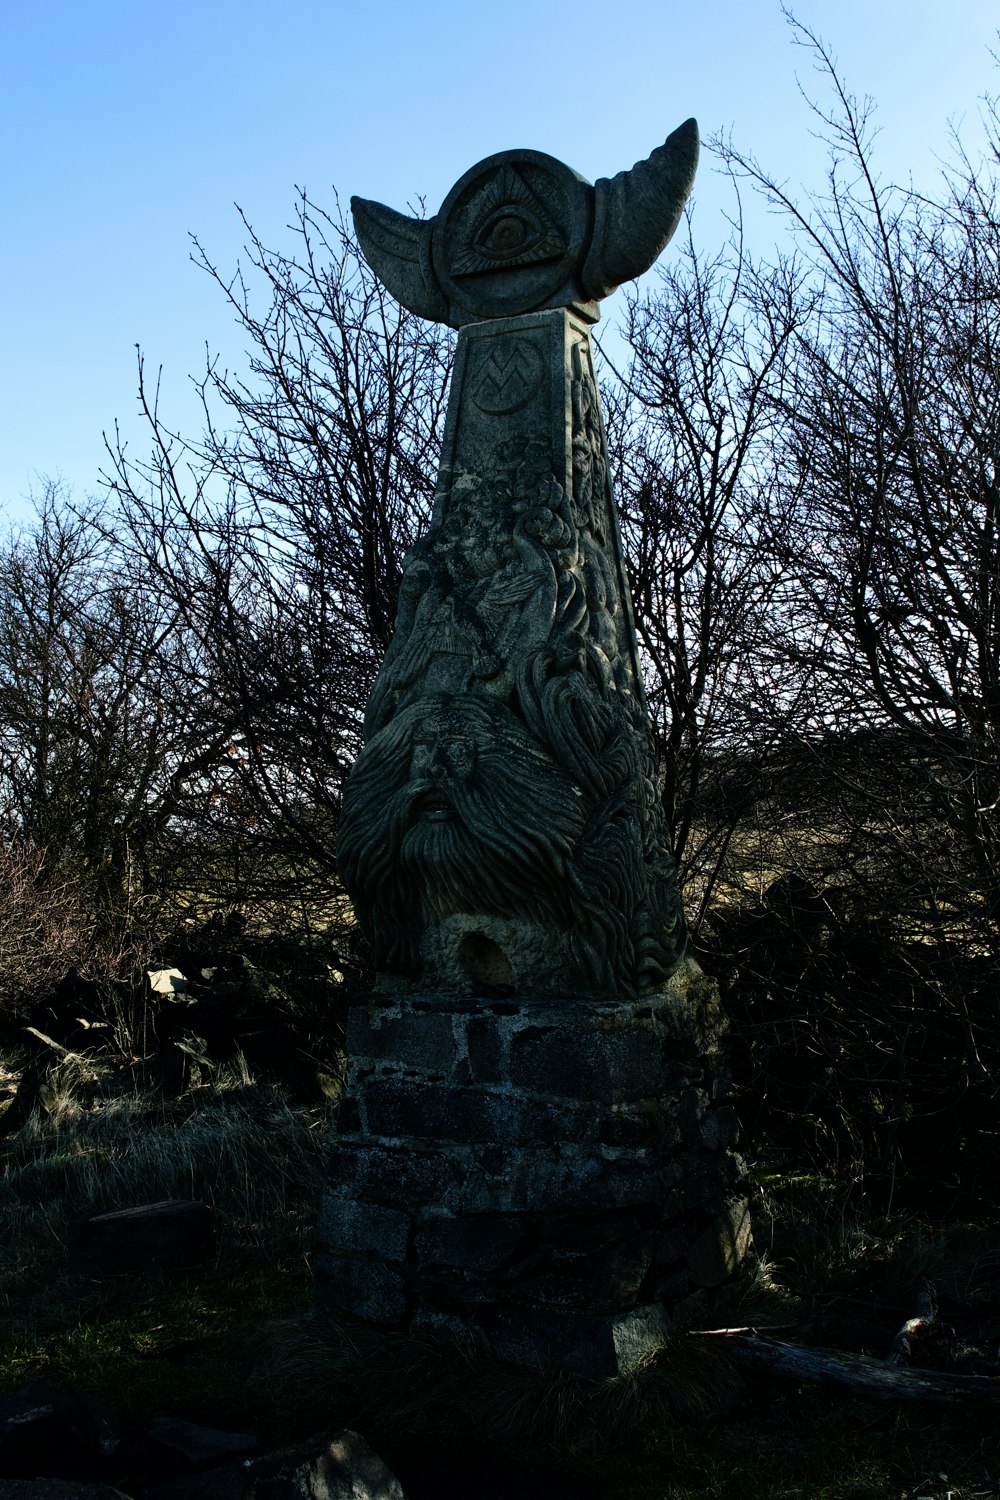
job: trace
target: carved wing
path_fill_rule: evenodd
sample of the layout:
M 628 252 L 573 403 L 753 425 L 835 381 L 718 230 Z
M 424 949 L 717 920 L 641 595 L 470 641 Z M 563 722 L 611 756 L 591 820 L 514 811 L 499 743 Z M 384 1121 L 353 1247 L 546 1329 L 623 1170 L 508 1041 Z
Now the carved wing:
M 357 237 L 368 264 L 392 295 L 408 310 L 427 320 L 445 322 L 448 318 L 448 307 L 430 271 L 430 241 L 434 220 L 422 220 L 411 218 L 375 201 L 352 197 L 351 206 Z
M 696 120 L 690 118 L 645 160 L 610 179 L 599 179 L 595 185 L 595 221 L 590 247 L 581 276 L 588 297 L 601 300 L 625 281 L 639 276 L 653 264 L 674 233 L 694 179 L 699 153 L 699 138 Z

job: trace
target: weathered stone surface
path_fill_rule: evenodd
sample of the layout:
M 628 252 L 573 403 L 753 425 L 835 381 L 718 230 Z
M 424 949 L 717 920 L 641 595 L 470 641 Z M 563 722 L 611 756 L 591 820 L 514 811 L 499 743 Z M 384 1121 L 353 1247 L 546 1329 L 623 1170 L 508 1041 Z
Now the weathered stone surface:
M 480 163 L 456 183 L 435 221 L 411 221 L 377 204 L 354 201 L 358 235 L 375 269 L 414 312 L 460 327 L 437 492 L 430 526 L 404 560 L 397 627 L 367 705 L 364 746 L 345 788 L 338 838 L 339 868 L 379 968 L 372 1004 L 350 1016 L 348 1088 L 331 1168 L 339 1187 L 324 1203 L 319 1231 L 323 1293 L 356 1315 L 414 1326 L 423 1321 L 488 1337 L 501 1354 L 601 1375 L 631 1367 L 670 1325 L 657 1296 L 684 1301 L 696 1285 L 716 1285 L 747 1244 L 731 1200 L 736 1177 L 726 1152 L 735 1118 L 714 1082 L 721 1025 L 717 989 L 689 955 L 662 805 L 607 458 L 590 334 L 600 296 L 649 265 L 671 235 L 693 174 L 698 132 L 690 121 L 647 161 L 594 188 L 542 152 L 512 151 Z
M 500 1017 L 492 1016 L 472 1017 L 467 1025 L 467 1053 L 471 1078 L 475 1082 L 488 1084 L 501 1082 L 509 1075 L 506 1063 L 506 1039 Z
M 390 1145 L 379 1143 L 343 1142 L 330 1153 L 328 1172 L 331 1183 L 371 1201 L 412 1205 L 443 1200 L 459 1175 L 458 1165 L 453 1159 L 432 1148 L 417 1149 L 414 1145 Z
M 586 1252 L 554 1251 L 532 1277 L 524 1279 L 523 1295 L 540 1304 L 577 1310 L 582 1307 L 594 1312 L 605 1310 L 617 1312 L 634 1304 L 641 1292 L 653 1263 L 653 1236 L 647 1232 L 631 1237 L 623 1243 L 604 1248 L 602 1254 L 594 1254 L 592 1249 Z
M 703 1143 L 712 1151 L 721 1151 L 735 1142 L 737 1131 L 737 1116 L 733 1106 L 725 1105 L 714 1109 L 701 1121 L 701 1134 Z
M 645 1100 L 629 1105 L 615 1106 L 594 1116 L 594 1143 L 607 1148 L 648 1152 L 660 1159 L 676 1161 L 678 1154 L 690 1141 L 689 1133 L 685 1131 L 677 1117 L 680 1095 L 671 1095 L 651 1100 Z
M 536 1214 L 535 1219 L 535 1231 L 540 1245 L 558 1251 L 579 1251 L 594 1252 L 605 1246 L 615 1246 L 639 1235 L 651 1222 L 651 1216 L 635 1206 L 622 1209 L 607 1210 L 600 1214 L 590 1211 Z
M 564 310 L 469 324 L 459 336 L 438 495 L 430 529 L 407 556 L 396 630 L 368 705 L 365 745 L 345 788 L 337 845 L 341 872 L 372 942 L 383 981 L 462 994 L 626 996 L 659 991 L 684 955 L 686 942 L 661 804 L 613 503 L 588 326 Z
M 328 1190 L 322 1195 L 317 1226 L 318 1239 L 324 1247 L 339 1253 L 368 1255 L 380 1260 L 401 1262 L 405 1259 L 412 1221 L 407 1213 Z
M 553 1106 L 504 1090 L 484 1090 L 453 1087 L 402 1078 L 386 1078 L 373 1081 L 366 1089 L 365 1099 L 368 1130 L 376 1136 L 466 1142 L 499 1142 L 514 1145 L 558 1138 L 572 1132 L 563 1112 Z
M 287 1474 L 257 1485 L 255 1489 L 255 1500 L 406 1500 L 398 1479 L 358 1433 L 347 1430 L 330 1442 L 322 1453 L 296 1467 Z
M 157 1416 L 151 1419 L 147 1429 L 147 1438 L 159 1445 L 180 1454 L 192 1463 L 207 1463 L 255 1451 L 258 1441 L 252 1434 L 236 1433 L 207 1427 L 170 1416 Z
M 360 1107 L 356 1094 L 347 1093 L 341 1100 L 338 1112 L 338 1130 L 346 1135 L 361 1130 L 364 1123 L 362 1119 Z
M 599 1358 L 590 1332 L 589 1368 L 617 1358 L 609 1327 L 635 1307 L 684 1301 L 705 1275 L 718 1275 L 718 1239 L 739 1168 L 719 1142 L 729 1128 L 729 1106 L 712 1104 L 713 1072 L 691 1049 L 675 1061 L 671 1043 L 682 1023 L 668 1004 L 516 996 L 501 1001 L 421 994 L 383 998 L 375 1026 L 369 1009 L 351 1031 L 369 1050 L 352 1061 L 348 1093 L 357 1100 L 356 1129 L 342 1132 L 330 1159 L 331 1193 L 325 1198 L 319 1226 L 318 1295 L 333 1307 L 384 1326 L 417 1327 L 439 1316 L 484 1336 L 487 1310 L 503 1307 L 516 1321 L 531 1312 L 603 1317 Z M 697 1241 L 696 1276 L 687 1253 Z M 381 1029 L 393 1041 L 381 1051 Z
M 320 1250 L 315 1257 L 317 1299 L 324 1305 L 333 1307 L 358 1319 L 380 1326 L 399 1327 L 408 1313 L 409 1279 L 403 1267 L 380 1261 L 333 1254 Z
M 698 132 L 695 120 L 688 120 L 644 161 L 592 187 L 579 174 L 546 153 L 523 149 L 501 152 L 478 163 L 460 178 L 433 219 L 411 219 L 377 202 L 352 197 L 355 226 L 366 259 L 394 296 L 420 317 L 461 327 L 476 318 L 498 318 L 549 307 L 576 306 L 586 317 L 597 318 L 595 302 L 650 267 L 672 237 L 691 186 L 698 158 Z
M 700 1286 L 709 1288 L 719 1285 L 736 1271 L 749 1246 L 751 1235 L 749 1207 L 745 1199 L 740 1199 L 730 1203 L 718 1217 L 692 1244 L 688 1253 L 688 1264 L 693 1278 Z
M 610 1154 L 602 1156 L 586 1150 L 572 1155 L 556 1146 L 500 1149 L 492 1146 L 472 1153 L 463 1175 L 448 1190 L 443 1201 L 453 1211 L 463 1213 L 494 1213 L 510 1209 L 521 1212 L 542 1209 L 548 1214 L 567 1210 L 600 1211 L 659 1201 L 663 1193 L 655 1165 L 647 1160 Z
M 649 1031 L 636 1027 L 601 1030 L 570 1030 L 554 1027 L 523 1028 L 512 1037 L 510 1055 L 510 1078 L 519 1087 L 573 1098 L 588 1099 L 600 1104 L 625 1103 L 654 1095 L 662 1085 L 662 1067 L 656 1038 Z
M 406 1500 L 398 1480 L 359 1434 L 346 1429 L 329 1440 L 291 1446 L 274 1453 L 179 1478 L 144 1492 L 145 1500 Z M 52 1496 L 50 1500 L 63 1500 L 63 1496 Z
M 193 1001 L 194 997 L 186 996 L 191 983 L 178 968 L 166 968 L 158 970 L 147 970 L 147 976 L 151 991 L 155 995 L 176 999 L 184 998 L 185 1002 Z
M 588 1315 L 579 1312 L 537 1308 L 478 1307 L 470 1324 L 481 1329 L 499 1356 L 521 1364 L 550 1364 L 585 1377 L 600 1378 L 629 1371 L 663 1343 L 670 1330 L 670 1320 L 660 1305 L 636 1307 L 624 1313 Z
M 524 1217 L 511 1213 L 496 1213 L 456 1215 L 438 1212 L 423 1217 L 415 1237 L 415 1247 L 418 1260 L 422 1263 L 474 1270 L 500 1270 L 526 1251 L 530 1247 L 532 1236 Z
M 409 1012 L 402 1015 L 385 1007 L 354 1005 L 349 1012 L 346 1042 L 349 1057 L 356 1066 L 359 1059 L 378 1061 L 385 1059 L 406 1060 L 406 1066 L 418 1067 L 430 1074 L 447 1074 L 455 1062 L 456 1048 L 451 1017 L 445 1014 Z

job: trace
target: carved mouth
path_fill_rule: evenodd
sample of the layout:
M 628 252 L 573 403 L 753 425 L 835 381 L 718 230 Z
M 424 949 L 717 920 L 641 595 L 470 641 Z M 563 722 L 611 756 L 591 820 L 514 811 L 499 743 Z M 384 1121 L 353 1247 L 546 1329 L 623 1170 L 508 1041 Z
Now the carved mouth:
M 455 809 L 448 799 L 440 792 L 429 792 L 422 797 L 418 805 L 418 815 L 422 820 L 431 821 L 441 821 L 449 819 L 455 815 Z

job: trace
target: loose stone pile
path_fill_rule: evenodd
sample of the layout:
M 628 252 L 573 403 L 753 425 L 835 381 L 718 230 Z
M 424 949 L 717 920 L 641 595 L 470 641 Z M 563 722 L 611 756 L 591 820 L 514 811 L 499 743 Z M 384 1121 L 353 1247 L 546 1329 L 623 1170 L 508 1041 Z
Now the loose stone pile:
M 657 1003 L 413 996 L 353 1009 L 349 1020 L 349 1093 L 319 1219 L 318 1294 L 327 1306 L 388 1328 L 440 1327 L 483 1335 L 498 1354 L 520 1361 L 548 1360 L 581 1374 L 599 1376 L 626 1369 L 700 1308 L 704 1290 L 722 1282 L 738 1265 L 750 1234 L 745 1203 L 734 1191 L 740 1165 L 728 1150 L 736 1125 L 723 1074 L 714 1069 L 714 987 L 692 966 Z

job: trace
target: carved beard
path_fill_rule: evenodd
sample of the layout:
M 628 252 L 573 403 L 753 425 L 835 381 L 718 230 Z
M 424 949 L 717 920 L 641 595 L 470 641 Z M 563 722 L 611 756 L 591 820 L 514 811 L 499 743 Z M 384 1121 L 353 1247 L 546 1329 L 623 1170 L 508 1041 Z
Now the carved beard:
M 558 846 L 539 824 L 544 812 L 536 804 L 528 788 L 498 756 L 496 764 L 488 763 L 471 782 L 450 778 L 445 781 L 412 781 L 398 795 L 403 833 L 399 848 L 400 868 L 419 890 L 424 916 L 439 920 L 460 911 L 503 916 L 537 913 L 539 900 L 559 906 L 558 895 L 563 882 L 563 863 Z M 450 813 L 428 818 L 423 810 L 428 797 L 447 802 Z
M 457 912 L 508 916 L 522 914 L 564 930 L 574 924 L 573 891 L 565 873 L 587 823 L 586 801 L 573 781 L 507 709 L 486 700 L 431 700 L 403 709 L 362 751 L 345 790 L 337 853 L 342 878 L 371 937 L 379 968 L 403 974 L 419 971 L 419 941 L 425 925 Z M 476 764 L 469 778 L 410 778 L 413 741 L 437 712 L 453 716 L 476 747 Z

